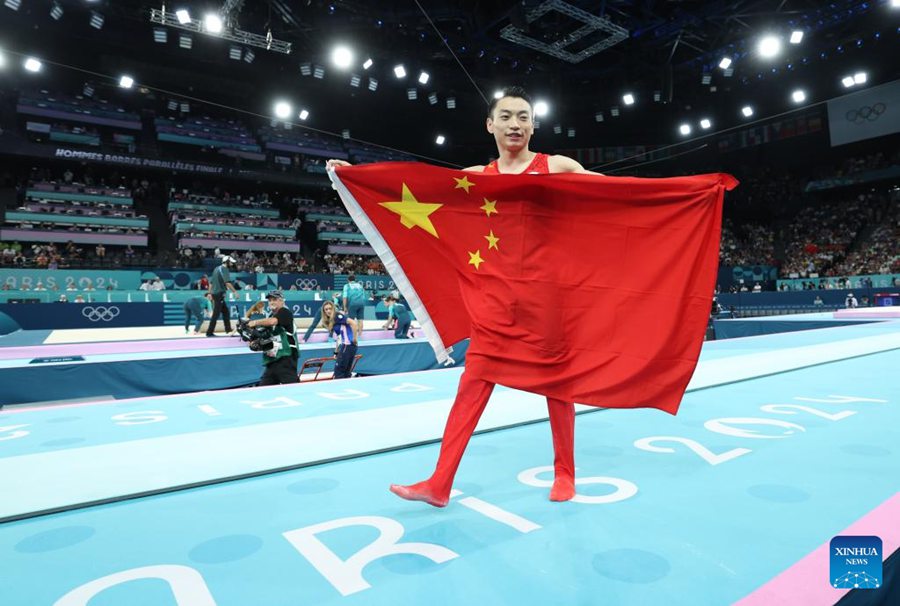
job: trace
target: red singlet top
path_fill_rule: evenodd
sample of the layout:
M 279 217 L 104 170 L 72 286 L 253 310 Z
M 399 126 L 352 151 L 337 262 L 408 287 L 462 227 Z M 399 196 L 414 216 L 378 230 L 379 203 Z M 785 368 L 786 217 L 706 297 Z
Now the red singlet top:
M 520 173 L 501 173 L 504 174 L 549 174 L 549 155 L 541 153 L 537 153 L 531 163 L 527 166 L 525 170 Z M 491 174 L 501 174 L 498 169 L 496 161 L 493 161 L 484 167 L 483 172 Z

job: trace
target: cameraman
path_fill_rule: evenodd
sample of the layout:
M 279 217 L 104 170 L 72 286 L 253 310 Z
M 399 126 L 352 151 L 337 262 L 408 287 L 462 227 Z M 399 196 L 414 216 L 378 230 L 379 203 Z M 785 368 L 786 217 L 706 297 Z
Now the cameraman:
M 263 319 L 251 320 L 246 325 L 251 328 L 264 327 L 271 328 L 274 347 L 263 352 L 263 362 L 265 366 L 265 370 L 259 382 L 260 386 L 281 384 L 298 383 L 297 362 L 299 357 L 294 330 L 294 320 L 291 311 L 285 307 L 284 296 L 280 291 L 271 291 L 266 296 L 270 311 L 270 316 Z

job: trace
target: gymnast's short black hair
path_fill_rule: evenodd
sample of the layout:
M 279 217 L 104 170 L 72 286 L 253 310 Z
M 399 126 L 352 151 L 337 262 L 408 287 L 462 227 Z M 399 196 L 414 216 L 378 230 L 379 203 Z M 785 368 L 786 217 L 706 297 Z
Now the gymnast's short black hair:
M 487 117 L 492 119 L 493 115 L 493 112 L 500 99 L 508 97 L 520 98 L 524 99 L 533 109 L 533 102 L 531 97 L 523 87 L 516 86 L 506 88 L 502 91 L 503 95 L 499 98 L 492 99 L 489 105 Z

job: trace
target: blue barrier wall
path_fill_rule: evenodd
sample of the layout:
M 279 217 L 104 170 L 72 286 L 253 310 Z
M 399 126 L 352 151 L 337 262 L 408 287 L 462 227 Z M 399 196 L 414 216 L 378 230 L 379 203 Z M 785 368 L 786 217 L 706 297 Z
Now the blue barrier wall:
M 848 293 L 852 292 L 861 306 L 863 297 L 868 297 L 870 305 L 874 305 L 875 295 L 879 293 L 892 292 L 889 288 L 863 288 L 848 290 L 820 290 L 776 292 L 721 294 L 717 295 L 717 299 L 720 305 L 727 310 L 732 305 L 737 309 L 766 309 L 773 308 L 796 309 L 808 309 L 817 307 L 814 302 L 817 296 L 821 298 L 825 309 L 843 308 Z

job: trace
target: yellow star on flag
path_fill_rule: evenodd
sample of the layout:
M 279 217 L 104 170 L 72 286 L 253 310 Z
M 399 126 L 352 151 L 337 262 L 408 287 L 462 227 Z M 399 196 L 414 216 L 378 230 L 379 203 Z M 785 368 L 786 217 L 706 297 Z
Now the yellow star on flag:
M 474 253 L 470 252 L 468 253 L 470 258 L 468 263 L 474 265 L 477 271 L 480 265 L 484 262 L 480 255 L 480 250 L 476 250 Z
M 486 198 L 484 198 L 485 204 L 480 208 L 485 211 L 488 217 L 493 213 L 498 214 L 496 207 L 497 201 L 490 201 Z
M 380 205 L 391 211 L 401 216 L 401 224 L 410 229 L 417 226 L 424 230 L 435 237 L 439 238 L 438 234 L 429 217 L 433 212 L 440 208 L 443 204 L 423 203 L 418 202 L 405 183 L 402 186 L 401 201 L 382 202 Z
M 453 178 L 456 182 L 455 190 L 460 188 L 465 189 L 466 193 L 469 193 L 469 188 L 475 185 L 474 183 L 469 181 L 467 175 L 462 178 Z
M 500 239 L 494 235 L 492 229 L 488 235 L 483 237 L 488 241 L 489 245 L 489 249 L 494 249 L 499 250 L 498 243 Z

